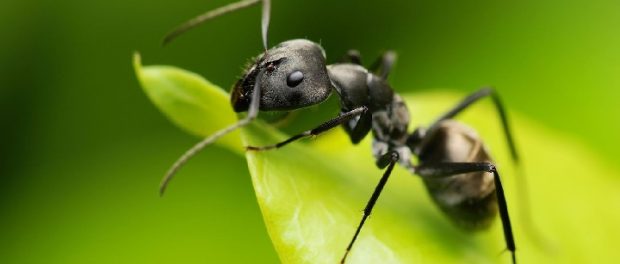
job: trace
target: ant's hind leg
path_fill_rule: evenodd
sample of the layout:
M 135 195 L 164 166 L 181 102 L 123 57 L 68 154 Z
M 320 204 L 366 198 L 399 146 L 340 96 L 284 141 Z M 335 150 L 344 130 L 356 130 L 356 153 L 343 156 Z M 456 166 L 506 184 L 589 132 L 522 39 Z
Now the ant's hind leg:
M 464 99 L 462 101 L 440 117 L 428 127 L 427 134 L 430 133 L 438 128 L 442 121 L 449 119 L 451 119 L 469 107 L 474 103 L 486 97 L 490 96 L 494 104 L 499 115 L 506 139 L 508 145 L 511 153 L 512 158 L 515 163 L 518 163 L 519 158 L 513 138 L 509 124 L 507 115 L 503 105 L 496 91 L 491 88 L 483 88 L 471 94 Z
M 516 264 L 516 258 L 515 254 L 516 248 L 506 201 L 503 188 L 498 171 L 493 164 L 486 162 L 475 162 L 473 163 L 446 163 L 424 164 L 416 167 L 416 174 L 425 178 L 443 178 L 465 173 L 478 172 L 486 172 L 493 173 L 498 206 L 503 228 L 504 236 L 507 248 L 511 253 L 512 260 L 513 264 Z
M 549 242 L 536 225 L 531 216 L 531 203 L 528 188 L 528 178 L 524 174 L 522 164 L 520 164 L 520 159 L 510 126 L 507 114 L 498 94 L 493 88 L 483 88 L 471 94 L 465 98 L 455 106 L 437 119 L 427 130 L 425 134 L 429 134 L 438 128 L 441 122 L 454 117 L 463 111 L 467 109 L 476 102 L 489 96 L 495 107 L 501 123 L 512 160 L 516 166 L 519 175 L 517 185 L 518 196 L 520 200 L 519 206 L 523 228 L 528 230 L 527 234 L 541 247 L 550 248 Z M 420 135 L 412 135 L 411 140 L 421 140 Z

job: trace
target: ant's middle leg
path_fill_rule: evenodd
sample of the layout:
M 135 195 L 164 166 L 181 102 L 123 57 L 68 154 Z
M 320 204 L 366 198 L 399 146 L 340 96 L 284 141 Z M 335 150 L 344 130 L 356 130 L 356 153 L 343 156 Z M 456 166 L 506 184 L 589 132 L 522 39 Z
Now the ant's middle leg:
M 379 76 L 384 80 L 386 80 L 392 68 L 396 61 L 397 56 L 395 52 L 390 50 L 383 53 L 369 68 L 369 70 L 378 76 Z
M 346 252 L 341 260 L 341 264 L 345 263 L 346 259 L 362 228 L 365 222 L 371 213 L 390 175 L 397 161 L 398 163 L 399 157 L 398 152 L 394 151 L 390 151 L 378 159 L 376 163 L 379 168 L 383 168 L 387 167 L 382 177 L 376 187 L 365 207 L 362 218 L 354 234 L 354 235 L 346 249 Z

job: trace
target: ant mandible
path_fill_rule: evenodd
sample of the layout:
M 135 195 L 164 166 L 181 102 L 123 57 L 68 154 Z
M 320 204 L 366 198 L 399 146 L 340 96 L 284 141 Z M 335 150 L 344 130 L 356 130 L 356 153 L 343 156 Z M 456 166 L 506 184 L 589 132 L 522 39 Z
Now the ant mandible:
M 326 65 L 324 49 L 318 44 L 304 39 L 288 40 L 268 50 L 267 37 L 270 15 L 270 0 L 243 0 L 207 12 L 181 25 L 165 37 L 164 44 L 190 29 L 218 16 L 262 2 L 261 34 L 264 51 L 244 73 L 231 90 L 231 102 L 235 112 L 247 112 L 246 117 L 206 138 L 190 149 L 176 161 L 164 177 L 160 186 L 160 195 L 164 192 L 169 182 L 178 170 L 190 158 L 220 137 L 252 122 L 257 116 L 259 111 L 285 111 L 303 108 L 323 102 L 335 91 L 340 99 L 341 112 L 339 116 L 281 142 L 265 146 L 247 146 L 247 151 L 262 151 L 276 149 L 302 138 L 317 135 L 341 125 L 349 136 L 353 144 L 357 144 L 372 131 L 373 139 L 372 150 L 377 166 L 385 171 L 365 207 L 362 218 L 341 260 L 344 263 L 397 162 L 410 172 L 421 177 L 433 200 L 448 217 L 459 226 L 466 229 L 480 229 L 488 227 L 499 210 L 507 249 L 511 252 L 512 262 L 516 263 L 515 244 L 505 197 L 499 174 L 481 140 L 473 130 L 452 118 L 474 103 L 486 97 L 491 98 L 499 114 L 513 161 L 518 162 L 518 156 L 510 131 L 505 111 L 497 94 L 490 88 L 482 89 L 470 95 L 427 127 L 419 127 L 409 134 L 407 130 L 410 121 L 408 109 L 401 97 L 393 91 L 386 80 L 396 58 L 394 52 L 386 52 L 368 70 L 362 66 L 359 53 L 353 50 L 347 53 L 347 62 Z M 413 165 L 411 160 L 414 155 L 418 157 L 418 165 Z

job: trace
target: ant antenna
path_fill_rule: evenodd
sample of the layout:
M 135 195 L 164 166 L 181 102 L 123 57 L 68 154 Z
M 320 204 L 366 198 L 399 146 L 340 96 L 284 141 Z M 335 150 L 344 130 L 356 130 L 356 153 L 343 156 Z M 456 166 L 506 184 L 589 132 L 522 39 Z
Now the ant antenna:
M 190 159 L 206 147 L 214 142 L 219 138 L 237 129 L 245 126 L 255 119 L 259 112 L 260 96 L 260 78 L 257 78 L 253 88 L 253 92 L 247 116 L 236 123 L 218 131 L 202 140 L 184 153 L 172 166 L 167 172 L 161 182 L 159 192 L 162 197 L 170 181 L 180 168 Z M 259 77 L 264 71 L 265 70 L 260 70 Z
M 162 197 L 170 181 L 181 167 L 190 159 L 206 147 L 214 142 L 219 138 L 231 132 L 248 124 L 255 119 L 259 112 L 260 92 L 260 81 L 258 78 L 254 85 L 253 92 L 247 116 L 236 123 L 218 131 L 198 143 L 184 153 L 172 166 L 167 172 L 160 184 L 160 195 Z M 241 9 L 251 6 L 261 1 L 263 2 L 262 11 L 261 29 L 263 45 L 266 53 L 267 49 L 267 37 L 269 25 L 271 4 L 271 0 L 243 0 L 207 12 L 192 19 L 181 25 L 166 35 L 163 41 L 163 45 L 165 45 L 183 33 L 213 18 Z
M 267 38 L 270 19 L 271 0 L 261 0 L 263 1 L 262 12 L 261 27 L 262 31 L 262 38 L 263 44 L 265 51 L 266 52 L 268 48 Z
M 182 24 L 169 33 L 164 37 L 162 45 L 166 45 L 167 44 L 180 35 L 193 28 L 198 26 L 207 21 L 222 15 L 245 8 L 249 7 L 261 1 L 263 2 L 262 19 L 261 24 L 263 45 L 265 50 L 267 50 L 267 36 L 269 24 L 271 4 L 271 0 L 244 0 L 232 3 L 213 10 L 208 11 Z

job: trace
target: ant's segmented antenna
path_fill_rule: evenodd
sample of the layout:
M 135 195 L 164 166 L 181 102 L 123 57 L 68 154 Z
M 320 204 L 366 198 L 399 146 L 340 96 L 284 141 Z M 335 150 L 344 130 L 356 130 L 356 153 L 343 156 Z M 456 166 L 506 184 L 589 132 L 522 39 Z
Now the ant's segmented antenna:
M 166 35 L 163 40 L 163 45 L 167 44 L 180 35 L 193 28 L 207 21 L 222 15 L 245 8 L 249 7 L 261 1 L 261 0 L 243 0 L 238 2 L 232 3 L 213 10 L 208 11 L 182 24 Z M 263 45 L 266 51 L 267 49 L 267 35 L 269 23 L 270 9 L 270 0 L 262 0 L 263 3 L 262 20 L 262 35 Z
M 181 167 L 190 159 L 206 147 L 214 142 L 219 138 L 231 132 L 248 124 L 255 119 L 259 112 L 260 90 L 260 82 L 257 78 L 254 88 L 247 116 L 243 119 L 234 124 L 219 131 L 204 139 L 185 152 L 172 166 L 165 175 L 160 184 L 160 195 L 163 195 L 170 181 Z M 164 37 L 163 45 L 165 45 L 180 35 L 189 30 L 209 20 L 222 15 L 228 13 L 251 6 L 261 1 L 263 1 L 261 26 L 262 40 L 265 51 L 267 51 L 267 38 L 270 18 L 271 0 L 243 0 L 209 11 L 190 20 L 176 28 Z
M 219 138 L 231 132 L 248 124 L 255 119 L 259 112 L 260 96 L 260 78 L 258 78 L 254 85 L 253 92 L 247 116 L 236 123 L 218 131 L 198 143 L 184 153 L 172 166 L 167 172 L 160 184 L 160 195 L 162 197 L 170 181 L 179 169 L 191 158 Z M 262 70 L 259 75 L 263 73 Z
M 270 17 L 271 1 L 269 0 L 263 0 L 262 15 L 261 24 L 263 45 L 266 52 L 268 49 L 268 44 L 267 40 Z

